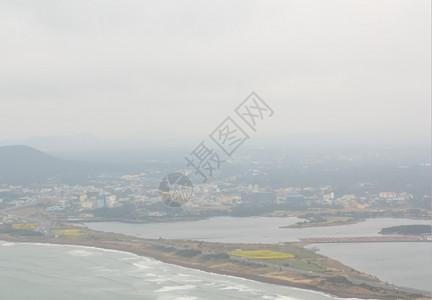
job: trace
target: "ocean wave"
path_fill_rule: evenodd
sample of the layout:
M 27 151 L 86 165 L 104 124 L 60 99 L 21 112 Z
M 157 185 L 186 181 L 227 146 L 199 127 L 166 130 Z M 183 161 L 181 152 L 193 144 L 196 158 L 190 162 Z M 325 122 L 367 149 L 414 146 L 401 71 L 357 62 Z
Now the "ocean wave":
M 147 279 L 148 283 L 149 282 L 160 284 L 164 282 L 170 281 L 170 279 L 169 279 L 165 276 L 160 276 L 157 278 L 151 279 Z
M 16 245 L 16 243 L 10 242 L 4 242 L 0 244 L 0 246 L 9 247 Z
M 66 252 L 69 254 L 73 256 L 84 257 L 96 255 L 100 254 L 98 253 L 86 250 L 78 249 L 80 250 L 76 249 L 78 250 L 73 250 Z
M 299 298 L 295 298 L 288 296 L 276 295 L 272 296 L 274 295 L 265 295 L 261 297 L 263 298 L 261 299 L 270 300 L 300 300 Z
M 196 286 L 192 285 L 182 285 L 178 286 L 167 286 L 157 290 L 155 292 L 161 293 L 164 292 L 168 292 L 180 290 L 188 290 L 196 288 Z
M 236 290 L 240 292 L 246 292 L 254 294 L 256 294 L 260 292 L 262 292 L 253 288 L 251 288 L 245 285 L 238 284 L 236 285 L 231 285 L 225 286 L 219 289 L 222 290 Z
M 139 263 L 133 263 L 131 264 L 137 268 L 137 271 L 142 270 L 146 270 L 151 268 L 151 267 L 145 264 Z
M 19 245 L 29 245 L 42 246 L 51 247 L 70 248 L 94 250 L 100 252 L 109 252 L 128 255 L 126 256 L 129 256 L 122 259 L 145 259 L 150 261 L 159 262 L 159 261 L 149 257 L 140 256 L 131 252 L 119 250 L 109 249 L 91 246 L 78 245 L 68 244 L 44 243 L 28 242 L 17 242 L 17 243 L 5 241 L 0 240 L 1 243 Z

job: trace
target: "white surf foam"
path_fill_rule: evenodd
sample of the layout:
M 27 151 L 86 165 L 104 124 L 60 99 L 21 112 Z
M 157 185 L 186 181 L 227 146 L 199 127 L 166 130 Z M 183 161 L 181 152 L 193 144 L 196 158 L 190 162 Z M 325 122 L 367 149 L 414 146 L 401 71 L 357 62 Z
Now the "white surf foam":
M 196 286 L 192 285 L 183 285 L 179 286 L 167 286 L 157 290 L 154 292 L 170 292 L 180 290 L 188 290 L 196 288 Z

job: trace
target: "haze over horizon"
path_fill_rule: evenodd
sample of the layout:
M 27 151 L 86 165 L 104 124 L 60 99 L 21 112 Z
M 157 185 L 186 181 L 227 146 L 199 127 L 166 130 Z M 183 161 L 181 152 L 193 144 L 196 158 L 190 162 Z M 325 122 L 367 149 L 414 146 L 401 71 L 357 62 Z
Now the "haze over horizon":
M 142 137 L 156 143 L 175 144 L 185 138 L 195 143 L 207 136 L 250 92 L 255 91 L 272 107 L 275 113 L 271 120 L 260 127 L 254 143 L 266 140 L 281 140 L 296 136 L 331 136 L 363 140 L 390 141 L 409 140 L 426 141 L 430 140 L 430 1 L 274 1 L 270 6 L 268 2 L 223 1 L 213 2 L 183 1 L 148 2 L 84 1 L 63 2 L 53 1 L 10 1 L 0 3 L 0 37 L 6 47 L 0 47 L 0 121 L 0 141 L 18 141 L 33 137 L 71 136 L 85 133 L 105 139 Z
M 314 133 L 303 134 L 299 133 L 282 136 L 274 136 L 263 131 L 250 138 L 239 151 L 244 153 L 261 149 L 272 149 L 278 151 L 299 151 L 307 149 L 320 148 L 321 152 L 338 150 L 352 152 L 378 151 L 393 152 L 397 148 L 401 151 L 414 151 L 419 154 L 430 153 L 431 145 L 430 140 L 411 137 L 402 138 L 393 136 L 348 134 L 324 134 Z M 207 139 L 207 136 L 177 136 L 171 133 L 156 133 L 152 135 L 139 134 L 126 136 L 108 137 L 103 137 L 90 134 L 84 134 L 60 136 L 37 136 L 26 138 L 20 138 L 0 140 L 0 147 L 20 145 L 31 147 L 41 151 L 52 153 L 62 152 L 111 151 L 157 151 L 161 149 L 188 152 L 198 143 Z

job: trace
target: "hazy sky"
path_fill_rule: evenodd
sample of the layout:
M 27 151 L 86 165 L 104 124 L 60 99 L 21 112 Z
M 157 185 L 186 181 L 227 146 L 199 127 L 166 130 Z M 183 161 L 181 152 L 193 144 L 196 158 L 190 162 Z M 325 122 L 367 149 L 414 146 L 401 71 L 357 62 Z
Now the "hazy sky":
M 395 138 L 407 136 L 428 138 L 430 130 L 430 34 L 430 0 L 288 1 L 160 1 L 77 1 L 31 1 L 0 1 L 0 139 L 87 133 L 103 136 L 117 136 L 173 133 L 179 136 L 207 136 L 252 91 L 256 91 L 274 110 L 274 117 L 260 127 L 261 135 L 282 137 L 290 134 L 313 133 L 337 133 L 371 134 Z

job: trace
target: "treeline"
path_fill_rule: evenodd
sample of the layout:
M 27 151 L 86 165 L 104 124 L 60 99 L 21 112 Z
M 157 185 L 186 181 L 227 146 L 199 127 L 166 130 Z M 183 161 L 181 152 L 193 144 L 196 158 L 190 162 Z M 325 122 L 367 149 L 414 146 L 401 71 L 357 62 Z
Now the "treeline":
M 0 233 L 4 233 L 12 235 L 29 236 L 42 236 L 44 235 L 40 232 L 31 230 L 23 229 L 15 229 L 9 224 L 5 224 L 1 226 L 0 227 Z
M 135 206 L 132 204 L 126 203 L 125 205 L 121 207 L 109 208 L 106 207 L 100 208 L 93 210 L 93 212 L 96 217 L 107 218 L 134 218 L 135 216 Z
M 401 226 L 396 226 L 385 228 L 384 228 L 378 233 L 383 234 L 393 234 L 412 235 L 423 235 L 425 234 L 430 235 L 431 233 L 431 225 L 399 225 Z

